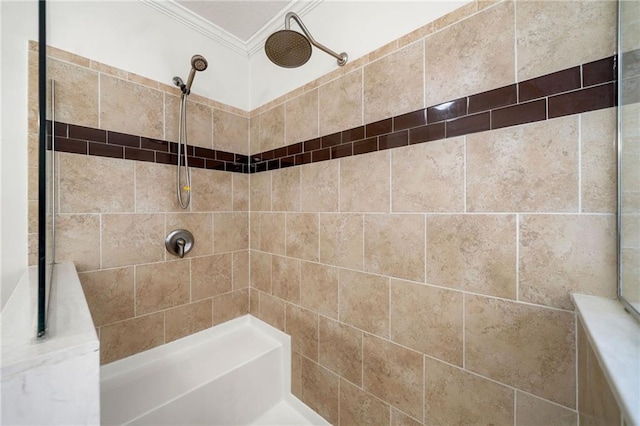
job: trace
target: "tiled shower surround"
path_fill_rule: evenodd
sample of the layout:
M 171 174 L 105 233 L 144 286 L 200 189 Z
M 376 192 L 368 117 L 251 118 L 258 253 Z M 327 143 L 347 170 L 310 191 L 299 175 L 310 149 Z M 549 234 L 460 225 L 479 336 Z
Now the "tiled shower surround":
M 293 336 L 293 392 L 333 424 L 577 424 L 576 317 L 568 294 L 578 292 L 615 298 L 615 156 L 616 114 L 612 104 L 610 59 L 615 53 L 616 6 L 614 2 L 475 2 L 247 114 L 194 96 L 190 105 L 190 143 L 203 149 L 250 156 L 258 162 L 253 175 L 220 171 L 194 167 L 192 210 L 183 214 L 174 200 L 175 168 L 158 162 L 158 152 L 171 153 L 171 145 L 154 151 L 154 163 L 59 152 L 58 259 L 75 261 L 100 335 L 104 363 L 224 321 L 247 311 Z M 165 142 L 175 141 L 178 107 L 176 90 L 57 50 L 53 78 L 61 78 L 57 120 L 68 124 L 66 137 L 76 125 L 101 130 L 119 133 Z M 447 122 L 436 140 L 412 145 L 412 128 L 428 133 L 433 116 L 444 112 L 479 118 L 483 128 L 450 134 Z M 164 235 L 178 225 L 190 228 L 201 245 L 186 260 L 172 261 L 162 247 Z M 575 109 L 555 115 L 553 96 L 579 96 L 590 90 L 604 90 L 606 96 L 592 95 L 567 104 Z M 474 110 L 472 96 L 500 88 L 491 94 L 505 102 Z M 528 96 L 525 81 L 559 72 L 538 82 L 537 88 L 553 87 Z M 363 142 L 374 136 L 376 152 L 359 153 L 355 136 Z M 319 144 L 307 160 L 296 166 L 296 155 L 305 155 L 306 143 Z M 381 137 L 399 130 L 403 146 L 389 149 L 398 139 Z M 81 94 L 64 92 L 68 74 Z M 325 149 L 327 158 L 313 163 L 314 153 Z M 413 113 L 451 101 L 449 108 L 435 108 Z M 502 121 L 493 118 L 497 109 L 503 110 Z M 281 161 L 293 155 L 293 168 Z M 582 101 L 597 103 L 581 109 Z
M 49 49 L 48 76 L 55 80 L 55 141 L 68 151 L 56 153 L 56 260 L 75 262 L 100 339 L 102 363 L 107 363 L 249 313 L 248 193 L 249 175 L 219 171 L 230 152 L 247 154 L 248 113 L 193 95 L 189 104 L 189 142 L 193 153 L 219 153 L 225 160 L 209 162 L 214 170 L 192 167 L 192 202 L 187 210 L 180 209 L 175 194 L 175 165 L 164 164 L 173 160 L 178 131 L 179 93 L 177 88 L 158 83 L 57 49 Z M 30 232 L 37 232 L 36 212 L 37 206 L 37 102 L 31 102 L 30 177 Z M 189 229 L 195 236 L 195 247 L 183 260 L 168 254 L 163 241 L 169 232 L 179 228 Z M 32 44 L 29 58 L 31 66 L 30 99 L 37 100 L 37 45 Z M 32 234 L 32 253 L 37 243 L 36 234 Z M 146 161 L 150 152 L 157 163 Z M 131 161 L 117 158 L 136 158 Z

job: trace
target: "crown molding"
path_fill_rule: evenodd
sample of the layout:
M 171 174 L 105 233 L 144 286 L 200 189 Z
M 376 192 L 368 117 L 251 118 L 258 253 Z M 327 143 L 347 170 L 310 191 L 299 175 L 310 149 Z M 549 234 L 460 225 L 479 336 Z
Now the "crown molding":
M 284 16 L 291 11 L 303 16 L 325 0 L 315 0 L 305 1 L 293 0 L 279 13 L 253 35 L 246 42 L 198 15 L 173 0 L 138 0 L 146 5 L 164 14 L 178 22 L 202 34 L 216 42 L 244 56 L 249 57 L 261 50 L 267 37 L 273 32 L 284 27 Z

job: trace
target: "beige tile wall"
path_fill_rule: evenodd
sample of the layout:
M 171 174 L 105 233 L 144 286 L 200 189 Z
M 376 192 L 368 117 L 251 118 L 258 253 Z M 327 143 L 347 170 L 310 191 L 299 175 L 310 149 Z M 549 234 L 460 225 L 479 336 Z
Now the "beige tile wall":
M 577 346 L 578 368 L 578 412 L 581 425 L 585 426 L 630 424 L 625 420 L 623 424 L 621 410 L 611 389 L 592 346 L 587 336 L 581 319 L 579 317 L 577 330 L 578 338 Z
M 66 206 L 57 216 L 56 261 L 75 261 L 86 297 L 101 339 L 101 361 L 106 363 L 198 331 L 248 312 L 249 261 L 248 248 L 249 215 L 242 202 L 235 211 L 232 186 L 243 192 L 248 190 L 248 181 L 245 176 L 215 171 L 200 171 L 212 185 L 193 185 L 193 204 L 189 210 L 177 209 L 173 198 L 167 203 L 147 204 L 148 199 L 161 200 L 166 188 L 174 185 L 174 166 L 62 153 L 57 153 L 61 207 Z M 172 229 L 189 229 L 195 237 L 194 249 L 181 260 L 173 256 L 164 249 L 164 238 Z M 113 179 L 113 170 L 129 169 L 131 181 L 120 180 L 118 185 L 100 185 Z M 213 201 L 208 209 L 198 208 L 195 200 L 214 197 L 222 208 L 215 208 Z M 66 197 L 71 200 L 93 200 L 89 203 L 61 202 Z M 217 189 L 230 179 L 223 197 Z M 86 180 L 87 173 L 97 180 L 89 186 Z M 166 175 L 166 179 L 155 179 Z
M 473 0 L 463 7 L 376 50 L 297 89 L 251 111 L 251 137 L 250 150 L 252 154 L 348 129 L 436 104 L 507 85 L 613 55 L 616 51 L 617 2 L 605 0 L 575 0 L 556 2 L 532 0 L 501 0 L 495 1 Z
M 247 313 L 249 299 L 248 206 L 249 176 L 202 169 L 192 169 L 192 204 L 187 210 L 180 209 L 175 196 L 175 166 L 65 153 L 56 153 L 56 261 L 74 261 L 101 341 L 101 363 L 107 363 L 193 333 Z M 51 47 L 48 60 L 51 77 L 56 80 L 56 120 L 74 124 L 173 141 L 177 138 L 179 100 L 177 89 Z M 189 143 L 196 146 L 247 154 L 249 120 L 247 113 L 192 94 L 189 100 Z M 168 254 L 164 246 L 164 237 L 178 227 L 190 230 L 196 239 L 194 249 L 182 260 Z M 37 120 L 31 114 L 30 175 L 37 173 Z M 37 185 L 30 184 L 30 220 L 34 222 L 37 215 Z M 37 46 L 32 43 L 30 56 L 31 81 L 37 70 Z M 36 95 L 31 84 L 29 99 L 34 103 Z M 35 237 L 38 229 L 32 224 L 30 231 Z
M 499 130 L 251 175 L 250 205 L 251 313 L 293 335 L 293 392 L 333 424 L 461 424 L 577 425 L 576 318 L 569 296 L 573 291 L 615 298 L 616 257 L 615 240 L 615 109 L 607 109 Z M 306 131 L 298 127 L 302 118 L 288 113 L 294 107 L 307 116 L 317 107 L 319 136 L 612 55 L 615 51 L 615 4 L 611 2 L 485 2 L 477 1 L 250 113 L 252 153 L 317 136 L 314 119 Z
M 248 176 L 194 170 L 194 201 L 189 213 L 177 208 L 170 193 L 171 169 L 167 166 L 59 154 L 59 163 L 72 171 L 75 157 L 94 162 L 89 175 L 60 172 L 60 217 L 67 221 L 67 256 L 77 257 L 83 284 L 102 338 L 103 362 L 116 359 L 166 342 L 243 313 L 248 298 L 252 314 L 292 335 L 292 391 L 333 424 L 576 424 L 576 319 L 567 295 L 573 291 L 614 297 L 615 170 L 613 162 L 615 110 L 604 110 L 501 130 Z M 477 1 L 313 82 L 249 113 L 236 111 L 195 96 L 197 121 L 193 144 L 239 152 L 259 152 L 546 73 L 614 54 L 614 2 L 493 2 Z M 89 86 L 104 78 L 159 91 L 165 107 L 176 104 L 176 90 L 64 52 L 53 52 L 58 61 L 81 74 Z M 182 261 L 143 245 L 151 234 L 165 235 L 172 222 L 193 224 L 210 244 Z M 81 107 L 74 113 L 72 101 L 67 113 L 84 125 L 126 124 L 117 112 Z M 116 230 L 132 222 L 139 234 L 136 263 L 104 244 L 107 240 L 123 246 L 126 238 Z M 151 107 L 138 134 L 175 136 L 174 122 L 159 123 Z M 104 175 L 105 190 L 87 192 L 83 178 L 101 182 L 100 170 L 119 173 L 134 195 Z M 242 135 L 249 144 L 232 149 L 220 132 Z M 576 13 L 593 4 L 597 12 Z M 88 88 L 84 98 L 101 98 Z
M 531 153 L 530 160 L 506 165 L 504 170 L 474 171 L 469 144 L 478 136 L 488 144 L 501 138 L 500 131 L 443 141 L 463 144 L 463 188 L 467 209 L 444 211 L 436 206 L 431 210 L 381 213 L 363 203 L 359 212 L 343 201 L 343 193 L 363 195 L 341 184 L 323 198 L 331 208 L 302 213 L 297 210 L 276 210 L 273 204 L 282 175 L 299 169 L 301 175 L 321 165 L 315 164 L 252 175 L 252 205 L 263 205 L 264 210 L 251 212 L 251 313 L 294 335 L 294 351 L 303 359 L 299 397 L 314 408 L 326 403 L 313 398 L 343 398 L 343 383 L 351 393 L 354 385 L 367 397 L 352 399 L 361 402 L 372 398 L 424 424 L 491 422 L 518 417 L 523 425 L 545 415 L 565 419 L 559 424 L 576 424 L 575 317 L 568 294 L 578 292 L 615 298 L 616 257 L 614 205 L 606 211 L 585 211 L 586 204 L 576 203 L 568 213 L 533 204 L 534 213 L 524 204 L 520 210 L 509 205 L 510 193 L 500 194 L 490 184 L 475 192 L 470 191 L 472 173 L 480 181 L 488 181 L 488 174 L 500 173 L 505 183 L 519 172 L 540 182 L 530 189 L 518 189 L 525 200 L 553 190 L 555 183 L 545 174 L 548 164 L 530 161 L 544 155 L 551 143 L 565 136 L 566 118 L 516 127 L 513 132 L 553 135 L 546 146 L 533 139 L 518 139 Z M 395 181 L 410 182 L 408 176 L 421 168 L 426 156 L 404 154 L 418 146 L 332 161 L 321 166 L 337 165 L 340 177 L 347 167 L 370 172 L 372 162 L 385 157 L 387 173 L 380 178 L 392 184 L 367 186 L 369 199 L 389 201 Z M 614 110 L 601 110 L 572 117 L 584 130 L 574 140 L 576 155 L 588 155 L 589 150 L 601 145 L 601 156 L 612 150 L 613 135 L 607 136 L 611 144 L 599 143 L 584 149 L 591 139 L 584 132 L 585 127 L 609 127 L 615 119 Z M 591 188 L 583 187 L 578 160 L 561 156 L 563 173 L 569 173 L 576 184 L 564 189 L 570 199 L 585 200 Z M 304 368 L 314 369 L 313 376 L 335 374 L 337 395 L 308 389 Z M 450 187 L 424 181 L 413 184 L 409 189 L 428 198 Z M 466 398 L 463 393 L 450 389 L 448 368 L 461 377 L 458 386 L 484 399 Z M 494 206 L 479 213 L 472 210 L 474 199 L 494 199 Z M 376 362 L 379 356 L 389 361 L 407 355 L 415 364 L 396 366 Z M 315 332 L 293 334 L 301 310 L 305 312 L 306 328 Z M 286 192 L 305 191 L 302 178 L 288 185 Z M 615 170 L 611 162 L 596 171 L 611 177 Z M 420 396 L 424 389 L 426 397 L 413 400 L 397 400 L 397 395 Z M 514 410 L 514 401 L 524 406 L 521 411 Z M 449 389 L 446 397 L 438 393 L 441 388 Z M 613 180 L 606 191 L 616 191 Z M 413 377 L 425 368 L 426 376 Z M 393 163 L 397 154 L 405 161 Z M 328 419 L 337 414 L 327 410 Z M 384 358 L 378 351 L 386 347 Z

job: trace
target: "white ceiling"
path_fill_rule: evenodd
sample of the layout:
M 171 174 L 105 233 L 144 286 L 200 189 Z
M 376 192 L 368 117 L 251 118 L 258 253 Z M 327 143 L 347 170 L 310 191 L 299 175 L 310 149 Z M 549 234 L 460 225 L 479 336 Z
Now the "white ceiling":
M 140 1 L 201 33 L 242 54 L 250 56 L 261 48 L 268 35 L 284 26 L 284 18 L 287 12 L 294 11 L 301 17 L 325 0 L 159 0 L 140 0 Z
M 208 1 L 194 0 L 177 0 L 177 3 L 186 8 L 236 37 L 245 43 L 276 16 L 280 15 L 280 12 L 286 9 L 290 0 L 273 1 L 237 0 L 233 1 L 225 0 Z

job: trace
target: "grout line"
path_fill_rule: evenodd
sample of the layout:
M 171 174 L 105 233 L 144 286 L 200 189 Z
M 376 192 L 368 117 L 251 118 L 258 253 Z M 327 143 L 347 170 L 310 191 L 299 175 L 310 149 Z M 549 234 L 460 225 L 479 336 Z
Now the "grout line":
M 366 226 L 365 215 L 364 213 L 360 216 L 362 216 L 362 264 L 362 271 L 360 272 L 364 272 L 367 273 L 366 262 L 366 253 L 365 246 L 366 248 L 365 237 L 365 230 Z
M 321 236 L 320 215 L 319 213 L 313 213 L 316 217 L 318 241 L 317 244 L 316 258 L 316 262 L 320 262 L 320 256 Z
M 394 214 L 393 205 L 393 175 L 392 171 L 393 167 L 393 157 L 394 153 L 393 150 L 389 150 L 387 162 L 388 164 L 388 172 L 389 184 L 388 188 L 389 198 L 389 203 L 388 210 L 390 214 Z
M 102 73 L 98 71 L 98 128 L 102 127 L 101 119 L 102 105 L 102 98 L 101 94 L 102 90 Z M 87 153 L 88 151 L 88 146 L 87 148 Z
M 424 212 L 417 212 L 411 211 L 401 212 L 399 211 L 392 214 L 397 215 L 408 215 L 427 214 L 431 216 L 444 216 L 457 215 L 480 216 L 500 216 L 521 214 L 525 214 L 528 216 L 575 216 L 577 212 L 545 212 L 547 211 L 536 212 L 496 211 L 485 212 L 481 211 L 476 212 L 472 211 L 466 213 L 461 211 L 445 212 L 438 212 L 434 211 Z M 373 215 L 390 214 L 389 212 L 379 211 L 346 211 L 342 212 L 320 211 L 315 213 L 326 215 L 334 214 L 335 215 L 355 215 L 362 214 Z M 582 216 L 604 217 L 609 216 L 614 217 L 616 213 L 589 212 L 585 212 Z M 108 214 L 132 214 L 127 212 L 122 213 L 114 212 Z M 273 213 L 278 213 L 282 214 L 288 211 L 273 211 Z M 62 213 L 65 214 L 75 214 L 73 213 Z M 224 212 L 216 212 L 220 213 Z
M 517 2 L 513 1 L 513 5 L 514 11 L 513 15 L 514 23 L 514 47 L 513 45 L 514 51 L 514 74 L 515 78 L 516 88 L 518 88 L 519 77 L 518 68 L 518 38 L 517 33 L 518 35 L 517 16 Z M 517 103 L 520 96 L 517 96 Z
M 365 120 L 365 116 L 364 109 L 365 105 L 364 88 L 365 81 L 364 70 L 366 65 L 364 65 L 360 68 L 361 82 L 361 105 L 360 103 L 361 109 L 361 125 L 366 125 Z
M 133 186 L 134 206 L 134 213 L 138 213 L 138 207 L 137 186 L 137 164 L 138 163 L 134 162 L 133 167 Z
M 234 204 L 234 195 L 235 191 L 234 190 L 235 176 L 233 175 L 236 175 L 232 173 L 231 178 L 231 210 L 234 211 L 235 211 Z
M 463 203 L 464 207 L 463 212 L 466 213 L 468 212 L 467 201 L 467 177 L 468 173 L 467 166 L 468 151 L 467 148 L 468 144 L 467 137 L 466 134 L 463 139 Z
M 317 130 L 316 134 L 318 138 L 321 133 L 320 122 L 321 124 L 320 105 L 320 88 L 318 87 L 314 90 L 317 90 L 317 100 L 316 104 L 317 116 L 317 123 L 316 130 Z
M 99 226 L 99 270 L 102 270 L 104 266 L 103 255 L 103 217 L 102 219 L 103 214 L 101 212 L 98 216 Z
M 582 202 L 582 191 L 583 187 L 582 176 L 582 151 L 583 145 L 582 122 L 582 114 L 578 114 L 578 169 L 577 173 L 578 177 L 578 214 L 582 213 L 583 209 Z
M 269 212 L 274 212 L 273 207 L 273 171 L 268 171 L 269 177 L 269 200 L 270 204 L 269 208 Z
M 166 140 L 167 115 L 166 112 L 167 109 L 166 104 L 167 98 L 167 94 L 166 92 L 162 92 L 163 96 L 163 127 L 162 132 L 163 136 L 163 140 Z
M 316 340 L 317 344 L 317 348 L 316 355 L 318 360 L 318 364 L 320 364 L 320 318 L 322 315 L 310 309 L 307 309 L 312 312 L 316 315 L 316 322 L 317 338 Z M 301 276 L 301 271 L 300 274 Z M 307 308 L 302 308 L 305 309 Z
M 166 343 L 166 316 L 165 311 L 162 311 L 163 317 L 163 342 Z
M 137 316 L 137 265 L 136 265 L 134 266 L 133 267 L 133 282 L 134 286 L 133 291 L 133 317 L 136 318 Z
M 390 278 L 408 282 L 413 284 L 426 285 L 431 287 L 469 295 L 476 296 L 513 303 L 561 312 L 564 312 L 574 314 L 575 310 L 570 310 L 518 300 L 487 294 L 479 293 L 431 283 L 415 281 L 405 278 L 382 274 L 362 269 L 356 269 L 335 264 L 323 263 L 319 261 L 314 263 L 333 268 L 342 269 L 348 271 L 385 278 Z M 285 255 L 281 255 L 261 250 L 254 249 L 253 251 L 265 254 L 280 256 L 296 260 L 302 260 L 297 258 L 293 258 Z
M 427 385 L 426 376 L 426 360 L 425 355 L 421 356 L 422 364 L 422 397 L 421 401 L 422 405 L 422 422 L 426 422 L 426 389 Z
M 337 412 L 338 419 L 337 426 L 341 425 L 341 398 L 342 389 L 341 382 L 341 377 L 339 374 L 335 374 L 338 376 L 338 414 Z M 320 365 L 319 363 L 318 361 L 318 365 Z
M 361 351 L 361 379 L 361 386 L 363 390 L 365 385 L 364 380 L 364 359 L 365 361 L 364 354 L 364 341 L 365 337 L 364 332 L 354 327 L 356 330 L 360 331 Z
M 514 426 L 517 426 L 517 391 L 515 388 L 513 391 L 514 400 L 513 409 L 513 422 Z
M 283 147 L 287 147 L 288 146 L 287 141 L 287 128 L 286 124 L 287 120 L 286 106 L 287 102 L 286 100 L 282 103 L 283 115 L 284 115 L 283 120 L 284 127 L 283 132 Z
M 427 273 L 428 269 L 427 265 L 428 261 L 428 247 L 427 240 L 428 232 L 427 228 L 428 224 L 428 216 L 425 212 L 425 214 L 423 214 L 424 236 L 423 234 L 424 240 L 424 261 L 423 282 L 426 283 L 427 281 Z
M 194 302 L 192 292 L 192 258 L 189 258 L 188 261 L 188 265 L 189 271 L 188 269 L 189 275 L 189 299 L 190 303 L 193 303 Z M 233 286 L 232 289 L 233 291 Z
M 516 289 L 515 300 L 520 301 L 520 277 L 519 273 L 520 269 L 520 214 L 516 214 L 516 248 L 515 252 L 516 256 L 515 262 L 516 274 Z
M 293 256 L 289 256 L 287 252 L 288 241 L 287 240 L 287 220 L 288 216 L 292 213 L 288 212 L 281 213 L 284 215 L 283 221 L 284 219 L 284 255 L 293 258 Z
M 338 191 L 337 197 L 338 195 L 338 207 L 337 212 L 342 212 L 341 189 L 341 180 L 343 164 L 343 159 L 339 159 L 338 162 L 338 183 L 337 187 Z
M 466 370 L 466 295 L 464 292 L 462 295 L 462 350 L 463 354 L 462 361 L 462 368 Z
M 422 38 L 422 59 L 423 83 L 423 87 L 422 94 L 423 100 L 422 105 L 425 109 L 427 105 L 427 83 L 426 60 L 426 54 L 427 56 L 426 47 L 426 38 Z
M 575 371 L 575 401 L 576 411 L 579 412 L 579 385 L 580 387 L 579 378 L 579 370 L 578 366 L 579 354 L 578 348 L 579 348 L 578 338 L 579 318 L 576 311 L 576 315 L 574 317 L 574 337 L 575 335 L 574 341 L 575 361 L 574 365 Z M 578 419 L 580 417 L 578 414 Z
M 391 331 L 391 316 L 392 310 L 391 301 L 392 297 L 391 286 L 391 280 L 390 276 L 387 280 L 388 293 L 387 308 L 388 315 L 387 318 L 387 333 L 389 337 L 389 340 L 392 340 L 393 338 Z
M 234 261 L 235 256 L 233 252 L 231 255 L 231 290 L 234 291 L 236 290 L 234 284 L 234 267 L 235 259 Z

